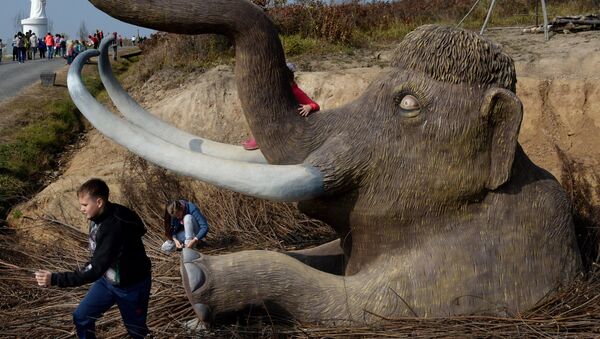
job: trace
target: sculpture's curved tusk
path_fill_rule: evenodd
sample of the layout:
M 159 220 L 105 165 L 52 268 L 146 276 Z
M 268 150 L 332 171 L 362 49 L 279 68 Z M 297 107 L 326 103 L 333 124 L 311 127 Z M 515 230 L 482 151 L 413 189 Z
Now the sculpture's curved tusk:
M 297 201 L 315 198 L 320 196 L 324 193 L 323 176 L 319 170 L 309 165 L 278 165 L 258 164 L 222 159 L 191 151 L 172 144 L 115 115 L 95 100 L 85 87 L 81 78 L 81 72 L 84 64 L 89 59 L 100 54 L 99 50 L 89 50 L 79 55 L 72 64 L 68 74 L 67 82 L 70 95 L 75 104 L 91 123 L 102 133 L 116 142 L 151 162 L 160 166 L 220 187 L 257 197 L 275 200 L 288 201 Z
M 176 145 L 190 150 L 225 159 L 236 160 L 257 163 L 268 163 L 260 151 L 247 151 L 243 147 L 220 143 L 201 138 L 181 130 L 169 124 L 142 108 L 122 87 L 114 76 L 112 70 L 109 59 L 108 52 L 110 44 L 114 41 L 115 37 L 111 35 L 102 40 L 100 47 L 100 54 L 98 66 L 101 79 L 111 99 L 120 112 L 124 115 L 127 120 L 164 140 Z

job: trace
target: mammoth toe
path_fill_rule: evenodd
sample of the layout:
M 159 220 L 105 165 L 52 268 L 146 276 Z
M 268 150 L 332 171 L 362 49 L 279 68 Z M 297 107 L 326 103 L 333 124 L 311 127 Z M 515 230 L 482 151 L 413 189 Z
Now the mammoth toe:
M 189 263 L 193 262 L 193 261 L 201 258 L 203 256 L 198 252 L 196 251 L 188 248 L 184 248 L 182 251 L 182 259 L 183 263 Z
M 192 263 L 184 263 L 184 270 L 187 276 L 188 288 L 193 292 L 197 291 L 205 284 L 206 278 L 204 272 L 196 264 Z
M 198 304 L 193 305 L 193 308 L 195 312 L 198 319 L 203 322 L 208 322 L 210 313 L 209 308 L 207 305 L 198 303 Z
M 207 281 L 207 275 L 205 270 L 201 266 L 200 261 L 203 260 L 203 256 L 198 252 L 188 249 L 184 249 L 183 253 L 182 253 L 180 269 L 185 291 L 192 305 L 196 303 L 201 295 L 200 290 L 203 288 Z

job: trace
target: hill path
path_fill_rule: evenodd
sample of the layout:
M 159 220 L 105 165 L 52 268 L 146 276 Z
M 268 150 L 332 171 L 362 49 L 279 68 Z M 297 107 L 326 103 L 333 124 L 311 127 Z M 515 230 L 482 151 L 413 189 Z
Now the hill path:
M 3 61 L 0 65 L 0 103 L 18 94 L 22 89 L 39 81 L 41 72 L 54 72 L 66 66 L 65 60 L 59 57 L 49 61 L 45 59 L 30 60 L 21 65 L 17 62 L 7 62 Z

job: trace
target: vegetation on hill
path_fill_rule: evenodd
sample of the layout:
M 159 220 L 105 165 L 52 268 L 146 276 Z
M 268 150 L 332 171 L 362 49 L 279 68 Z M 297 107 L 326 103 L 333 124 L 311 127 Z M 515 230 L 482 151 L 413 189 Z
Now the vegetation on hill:
M 479 29 L 484 21 L 491 0 L 482 0 L 477 3 L 473 0 L 431 0 L 427 1 L 413 0 L 405 0 L 393 2 L 378 0 L 369 2 L 355 1 L 338 4 L 332 4 L 323 0 L 304 0 L 288 5 L 278 0 L 254 0 L 258 5 L 262 6 L 278 28 L 286 56 L 320 56 L 332 53 L 351 53 L 358 48 L 369 48 L 374 49 L 389 48 L 390 44 L 399 40 L 419 25 L 433 23 L 456 25 L 464 18 L 461 27 L 472 29 Z M 144 56 L 139 67 L 138 80 L 145 81 L 157 71 L 163 68 L 182 68 L 186 70 L 203 69 L 219 64 L 232 63 L 234 54 L 231 43 L 224 37 L 211 35 L 192 36 L 163 33 L 158 33 L 144 45 Z M 543 23 L 541 6 L 535 7 L 539 1 L 531 0 L 507 0 L 497 1 L 488 27 L 511 26 L 530 26 L 536 24 L 536 8 L 538 15 L 538 21 Z M 592 0 L 555 0 L 547 1 L 549 18 L 561 15 L 571 15 L 598 11 L 598 5 Z M 472 8 L 471 13 L 465 18 Z
M 20 95 L 11 99 L 0 107 L 0 111 L 10 115 L 24 117 L 13 125 L 0 128 L 0 225 L 5 218 L 11 206 L 29 197 L 41 188 L 48 177 L 57 174 L 61 155 L 67 145 L 72 144 L 76 138 L 84 129 L 84 123 L 78 110 L 72 101 L 65 85 L 59 85 L 47 88 L 36 85 L 29 93 Z M 84 72 L 84 79 L 86 86 L 92 95 L 98 95 L 102 90 L 102 85 L 97 71 L 92 67 L 85 67 Z M 115 72 L 121 72 L 121 68 L 117 67 Z M 60 74 L 61 79 L 65 74 Z

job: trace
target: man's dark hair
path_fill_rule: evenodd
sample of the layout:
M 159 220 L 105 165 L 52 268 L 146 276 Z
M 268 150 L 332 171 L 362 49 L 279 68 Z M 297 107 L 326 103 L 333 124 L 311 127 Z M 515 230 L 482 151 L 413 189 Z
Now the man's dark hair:
M 108 201 L 109 193 L 109 189 L 107 185 L 103 180 L 96 178 L 92 178 L 81 185 L 77 191 L 77 196 L 80 197 L 83 195 L 88 194 L 92 197 L 97 197 L 102 198 L 106 201 Z

